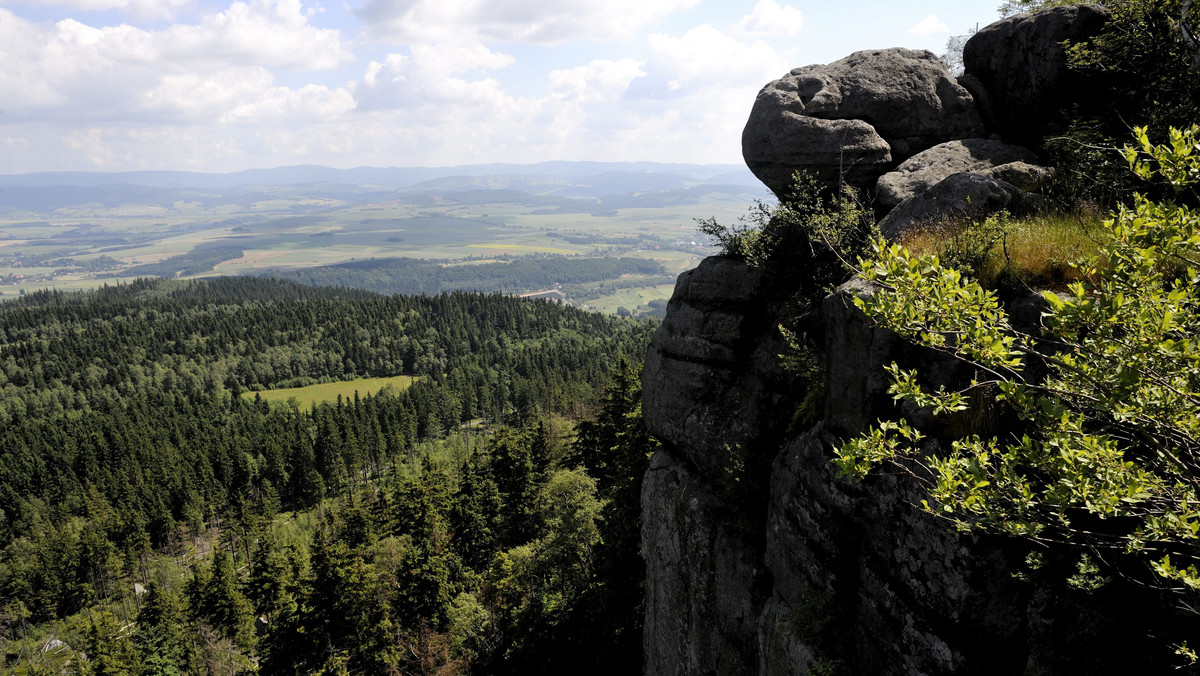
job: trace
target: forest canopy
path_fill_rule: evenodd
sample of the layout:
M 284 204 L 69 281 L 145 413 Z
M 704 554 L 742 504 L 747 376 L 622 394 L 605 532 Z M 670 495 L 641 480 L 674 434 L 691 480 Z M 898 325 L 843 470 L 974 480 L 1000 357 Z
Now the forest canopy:
M 640 664 L 637 486 L 651 443 L 640 426 L 636 369 L 653 325 L 498 295 L 387 296 L 263 279 L 223 278 L 193 282 L 146 280 L 87 293 L 40 292 L 0 306 L 0 627 L 22 668 L 49 667 L 40 649 L 51 629 L 71 647 L 64 655 L 87 673 L 231 673 L 259 667 L 264 673 L 385 673 L 441 665 L 449 673 L 486 668 L 491 674 L 547 669 L 586 642 L 597 672 Z M 414 375 L 409 388 L 356 395 L 304 410 L 240 395 L 246 391 L 362 377 Z M 562 629 L 583 622 L 597 629 L 589 633 Z

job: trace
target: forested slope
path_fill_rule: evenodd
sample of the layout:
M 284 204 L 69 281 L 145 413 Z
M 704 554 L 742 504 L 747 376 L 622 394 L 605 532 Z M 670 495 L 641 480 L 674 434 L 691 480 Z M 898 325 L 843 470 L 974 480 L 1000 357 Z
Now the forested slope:
M 635 607 L 640 602 L 636 488 L 649 444 L 636 417 L 637 381 L 624 357 L 642 353 L 651 327 L 546 303 L 462 293 L 415 298 L 306 287 L 274 280 L 225 278 L 201 282 L 142 281 L 86 294 L 40 293 L 0 307 L 0 624 L 9 643 L 32 625 L 51 622 L 72 647 L 67 657 L 88 673 L 196 673 L 264 670 L 273 673 L 387 673 L 435 663 L 450 670 L 551 668 L 578 637 L 567 629 L 588 607 L 595 660 L 638 660 Z M 413 386 L 301 410 L 237 396 L 247 389 L 402 373 L 419 376 Z M 596 421 L 582 423 L 576 440 L 569 419 L 589 418 L 599 385 L 614 372 L 619 377 Z M 18 665 L 42 664 L 27 644 Z M 133 596 L 133 581 L 149 586 L 150 596 Z
M 269 272 L 272 277 L 314 285 L 360 288 L 382 293 L 429 294 L 458 290 L 483 292 L 516 293 L 546 289 L 559 285 L 571 286 L 617 279 L 625 275 L 650 276 L 654 280 L 639 280 L 640 285 L 669 282 L 673 279 L 658 261 L 625 257 L 578 258 L 557 256 L 518 258 L 510 261 L 447 265 L 443 262 L 406 258 L 357 261 L 335 265 Z

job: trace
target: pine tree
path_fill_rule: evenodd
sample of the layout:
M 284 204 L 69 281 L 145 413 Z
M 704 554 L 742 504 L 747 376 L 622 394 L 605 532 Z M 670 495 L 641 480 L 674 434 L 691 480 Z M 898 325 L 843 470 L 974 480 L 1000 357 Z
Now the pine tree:
M 152 581 L 149 587 L 146 600 L 138 616 L 138 627 L 133 640 L 141 654 L 144 667 L 143 673 L 149 676 L 174 676 L 190 672 L 190 658 L 183 601 L 177 593 Z

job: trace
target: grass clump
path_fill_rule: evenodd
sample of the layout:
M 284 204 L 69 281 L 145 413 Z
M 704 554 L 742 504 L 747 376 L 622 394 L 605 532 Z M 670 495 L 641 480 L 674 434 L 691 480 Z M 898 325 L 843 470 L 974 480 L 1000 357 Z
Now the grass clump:
M 1084 210 L 1071 213 L 1049 213 L 1018 219 L 1002 213 L 980 222 L 941 223 L 913 231 L 900 242 L 915 255 L 935 254 L 946 264 L 974 277 L 986 288 L 1017 292 L 1039 289 L 1063 290 L 1069 283 L 1086 280 L 1085 266 L 1075 265 L 1080 261 L 1099 258 L 1102 253 L 1106 236 L 1102 224 L 1104 218 L 1097 212 Z

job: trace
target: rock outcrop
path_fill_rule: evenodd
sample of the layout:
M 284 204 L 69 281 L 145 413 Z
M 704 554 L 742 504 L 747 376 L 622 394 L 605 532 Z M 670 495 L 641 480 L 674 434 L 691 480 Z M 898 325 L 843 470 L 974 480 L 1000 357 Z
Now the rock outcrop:
M 1071 105 L 1078 103 L 1087 104 L 1093 95 L 1084 81 L 1068 69 L 1064 41 L 1078 42 L 1097 34 L 1109 18 L 1109 11 L 1100 5 L 1080 4 L 1054 8 L 1033 14 L 1019 14 L 991 24 L 978 31 L 965 45 L 963 59 L 966 72 L 987 91 L 989 126 L 1008 140 L 1018 143 L 1037 143 L 1046 134 L 1061 130 Z
M 976 173 L 955 173 L 940 181 L 928 189 L 907 199 L 894 208 L 878 224 L 881 233 L 891 241 L 900 241 L 912 230 L 978 220 L 1005 210 L 1015 216 L 1022 216 L 1036 211 L 1044 206 L 1045 200 L 1039 195 L 1027 193 L 1011 183 Z
M 668 311 L 652 348 L 647 353 L 644 371 L 645 407 L 656 411 L 651 431 L 661 438 L 674 440 L 681 458 L 710 476 L 719 476 L 728 470 L 725 460 L 732 450 L 746 447 L 775 427 L 777 412 L 787 395 L 785 375 L 775 367 L 777 356 L 785 349 L 772 318 L 757 300 L 768 292 L 761 273 L 734 259 L 715 257 L 706 259 L 698 268 L 680 274 Z
M 956 173 L 965 172 L 980 173 L 986 170 L 1014 162 L 1032 163 L 1036 161 L 1034 153 L 1027 148 L 1011 145 L 995 139 L 972 138 L 943 143 L 915 155 L 881 177 L 877 184 L 877 200 L 880 205 L 889 209 Z
M 770 292 L 762 273 L 734 259 L 715 257 L 680 275 L 665 319 L 648 351 L 643 372 L 643 406 L 648 428 L 664 442 L 664 450 L 655 455 L 643 483 L 643 553 L 647 566 L 646 624 L 647 674 L 751 674 L 757 651 L 757 626 L 764 587 L 761 533 L 747 533 L 729 513 L 730 503 L 721 486 L 741 479 L 747 457 L 765 446 L 777 445 L 787 421 L 779 413 L 790 409 L 787 379 L 776 360 L 785 347 L 762 298 Z
M 787 195 L 795 169 L 809 169 L 826 182 L 835 183 L 840 177 L 852 185 L 867 187 L 898 162 L 944 141 L 979 136 L 983 133 L 982 120 L 968 91 L 956 83 L 939 59 L 931 52 L 897 49 L 858 52 L 833 63 L 796 68 L 787 75 L 766 85 L 759 93 L 742 136 L 743 155 L 750 169 L 779 197 Z
M 1035 168 L 1036 156 L 1013 143 L 1038 148 L 1047 134 L 1062 130 L 1073 106 L 1101 105 L 1107 88 L 1092 86 L 1068 67 L 1064 41 L 1079 42 L 1099 33 L 1110 14 L 1100 5 L 1080 4 L 1010 17 L 981 29 L 967 42 L 964 52 L 965 74 L 955 79 L 933 53 L 903 49 L 860 51 L 834 63 L 798 68 L 760 90 L 742 135 L 743 156 L 751 170 L 782 200 L 788 197 L 795 171 L 805 170 L 830 187 L 845 184 L 864 189 L 874 198 L 878 217 L 960 171 L 981 174 L 1024 190 L 1037 187 L 1037 180 L 1024 180 L 1043 172 L 1022 167 L 1018 173 L 990 174 L 996 166 L 1020 162 Z M 981 196 L 980 187 L 965 179 L 942 186 L 942 195 L 958 203 Z M 1006 209 L 1009 200 L 998 199 L 1002 192 L 994 182 L 988 186 L 989 203 Z M 949 197 L 944 191 L 953 185 L 969 191 Z M 971 215 L 988 213 L 976 207 Z M 1021 181 L 1007 181 L 1019 174 Z

